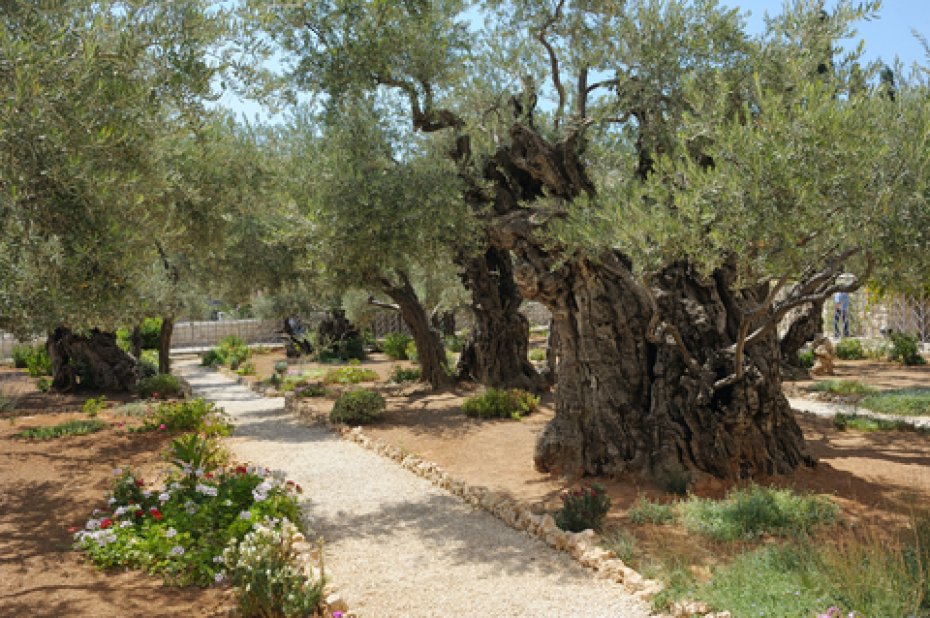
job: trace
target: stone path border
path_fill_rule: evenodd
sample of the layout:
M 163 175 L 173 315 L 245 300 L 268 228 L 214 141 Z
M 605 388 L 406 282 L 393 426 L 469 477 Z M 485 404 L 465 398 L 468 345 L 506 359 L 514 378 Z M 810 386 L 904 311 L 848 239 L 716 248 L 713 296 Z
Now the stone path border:
M 899 421 L 919 429 L 930 429 L 930 417 L 922 416 L 904 416 L 879 413 L 855 405 L 817 401 L 804 398 L 788 397 L 790 407 L 796 411 L 826 418 L 833 418 L 837 413 L 897 422 Z

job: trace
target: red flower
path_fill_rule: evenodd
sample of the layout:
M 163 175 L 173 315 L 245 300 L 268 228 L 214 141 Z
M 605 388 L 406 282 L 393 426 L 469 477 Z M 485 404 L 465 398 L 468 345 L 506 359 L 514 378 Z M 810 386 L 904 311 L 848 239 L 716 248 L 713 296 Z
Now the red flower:
M 135 511 L 135 515 L 137 518 L 141 518 L 144 514 L 144 511 L 140 510 Z
M 68 532 L 73 534 L 73 533 L 77 532 L 77 527 L 73 526 L 69 526 L 67 529 Z
M 300 485 L 298 484 L 295 485 L 296 490 L 298 493 L 302 493 L 302 489 Z
M 247 467 L 243 465 L 239 465 L 235 469 L 237 473 L 242 474 L 247 474 Z
M 158 520 L 162 519 L 162 515 L 158 509 L 154 507 L 153 506 L 150 510 L 151 515 L 154 519 Z
M 100 528 L 102 529 L 106 529 L 112 526 L 113 522 L 111 518 L 105 518 L 101 520 L 100 524 Z
M 214 476 L 212 472 L 209 472 L 205 474 L 206 479 L 207 478 L 210 479 L 214 478 Z
M 144 482 L 143 479 L 136 479 L 135 481 L 135 485 L 138 487 L 142 487 L 144 486 Z

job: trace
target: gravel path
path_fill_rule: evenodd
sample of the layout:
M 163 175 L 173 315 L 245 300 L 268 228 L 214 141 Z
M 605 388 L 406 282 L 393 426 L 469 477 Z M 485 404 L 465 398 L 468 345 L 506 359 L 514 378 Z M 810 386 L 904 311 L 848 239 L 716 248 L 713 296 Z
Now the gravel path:
M 884 414 L 872 411 L 868 409 L 852 405 L 811 400 L 803 398 L 788 397 L 789 404 L 794 410 L 827 418 L 833 418 L 837 412 L 849 415 L 855 415 L 893 421 L 901 420 L 911 424 L 916 427 L 930 429 L 930 417 L 922 416 L 908 416 Z
M 304 490 L 309 500 L 304 506 L 313 527 L 326 541 L 327 572 L 354 611 L 365 617 L 539 616 L 644 617 L 649 615 L 646 605 L 625 592 L 621 585 L 596 578 L 567 555 L 510 528 L 484 511 L 476 510 L 388 460 L 319 428 L 301 425 L 283 411 L 283 398 L 263 398 L 224 376 L 197 366 L 196 361 L 178 360 L 174 371 L 189 382 L 195 393 L 225 408 L 237 426 L 228 446 L 239 459 L 286 471 Z

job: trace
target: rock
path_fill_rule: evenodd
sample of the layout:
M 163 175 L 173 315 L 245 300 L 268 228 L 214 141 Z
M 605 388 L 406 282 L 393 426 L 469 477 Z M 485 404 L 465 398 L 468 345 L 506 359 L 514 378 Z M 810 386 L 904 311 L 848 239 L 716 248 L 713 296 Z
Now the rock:
M 819 376 L 824 375 L 834 375 L 834 365 L 833 361 L 835 355 L 833 346 L 828 338 L 822 336 L 813 342 L 813 353 L 815 357 L 815 363 L 811 371 L 811 375 Z
M 682 600 L 674 603 L 671 607 L 672 616 L 676 618 L 689 618 L 695 614 L 704 615 L 710 611 L 710 607 L 704 602 L 693 600 Z
M 326 597 L 324 602 L 330 612 L 348 612 L 348 606 L 340 594 L 333 592 Z
M 540 523 L 540 533 L 546 535 L 553 533 L 559 530 L 559 529 L 555 522 L 553 517 L 549 513 L 542 516 Z
M 622 581 L 627 589 L 627 590 L 632 592 L 642 590 L 645 582 L 645 579 L 637 571 L 625 566 L 621 569 L 622 577 Z

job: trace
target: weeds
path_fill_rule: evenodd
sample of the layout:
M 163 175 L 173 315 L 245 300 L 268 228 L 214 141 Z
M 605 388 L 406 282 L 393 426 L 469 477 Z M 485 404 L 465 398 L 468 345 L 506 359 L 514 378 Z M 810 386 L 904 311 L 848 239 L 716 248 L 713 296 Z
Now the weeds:
M 644 496 L 640 496 L 636 503 L 631 506 L 627 513 L 631 521 L 636 524 L 643 524 L 647 523 L 656 524 L 664 524 L 674 521 L 676 517 L 673 505 L 664 504 L 650 501 Z
M 96 419 L 81 419 L 79 420 L 74 420 L 52 426 L 32 428 L 16 434 L 16 437 L 20 438 L 38 440 L 49 440 L 64 437 L 85 435 L 99 431 L 107 427 L 107 423 Z
M 930 388 L 912 388 L 876 393 L 861 400 L 860 405 L 874 411 L 887 414 L 905 416 L 930 416 Z

